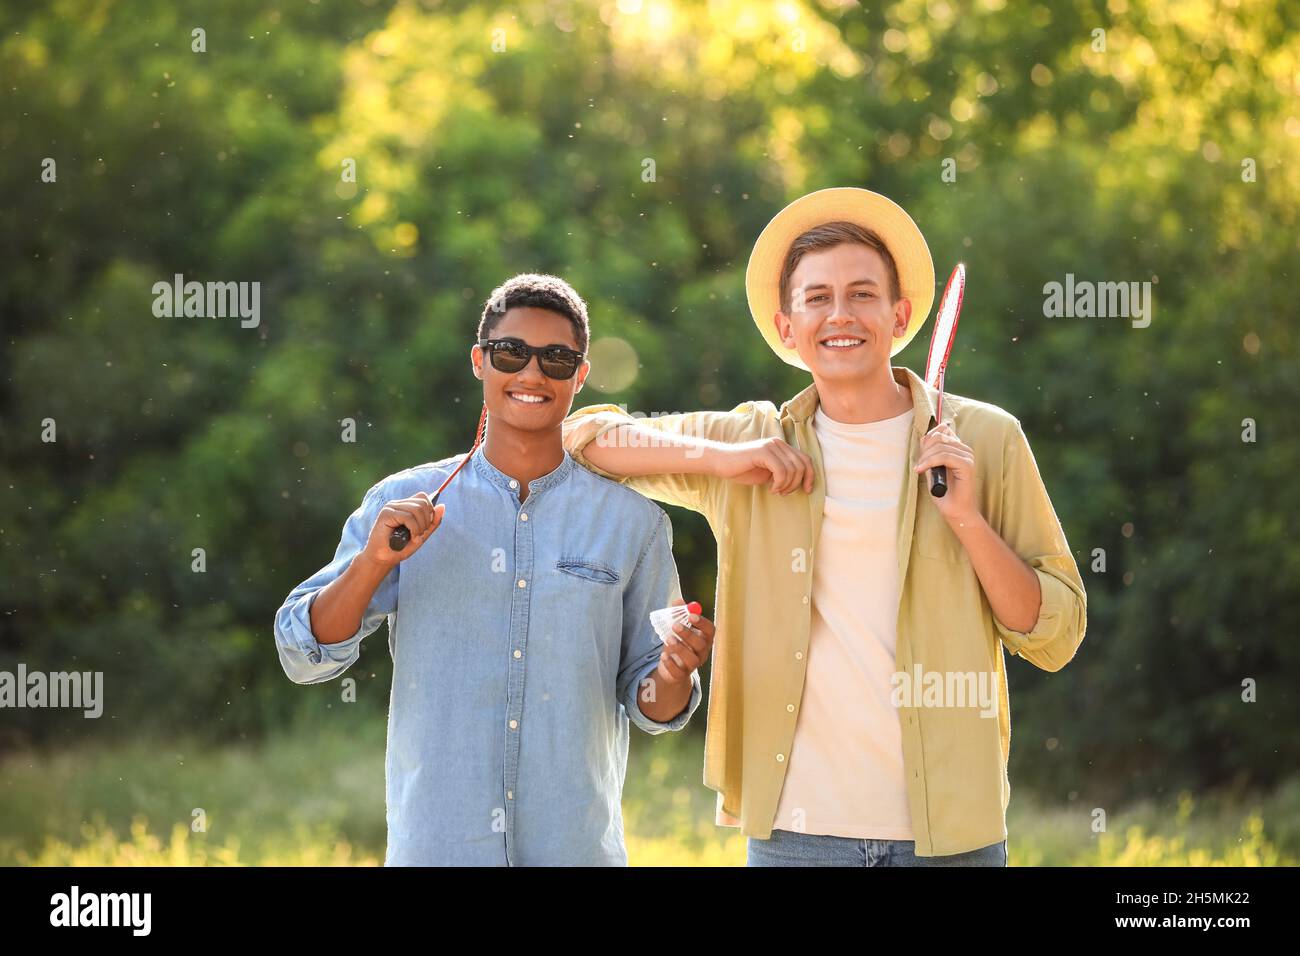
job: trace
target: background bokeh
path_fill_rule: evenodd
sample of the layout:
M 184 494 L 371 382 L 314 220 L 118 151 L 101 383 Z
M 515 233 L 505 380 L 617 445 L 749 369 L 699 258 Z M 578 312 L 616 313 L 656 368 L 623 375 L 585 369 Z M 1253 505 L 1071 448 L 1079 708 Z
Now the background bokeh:
M 372 862 L 383 853 L 382 734 L 391 670 L 383 628 L 364 644 L 356 703 L 341 703 L 337 683 L 297 687 L 279 669 L 271 616 L 292 587 L 330 559 L 344 520 L 379 477 L 468 447 L 479 406 L 467 355 L 482 300 L 503 278 L 527 270 L 567 277 L 590 303 L 595 371 L 579 401 L 612 401 L 649 414 L 792 397 L 808 380 L 771 356 L 747 317 L 742 276 L 751 244 L 772 213 L 806 190 L 862 184 L 900 201 L 927 234 L 941 282 L 960 258 L 970 274 L 949 388 L 1004 407 L 1022 421 L 1089 590 L 1089 631 L 1074 662 L 1052 675 L 1012 658 L 1012 862 L 1293 862 L 1299 852 L 1300 578 L 1295 280 L 1300 266 L 1300 7 L 1256 0 L 887 3 L 528 0 L 502 7 L 466 2 L 53 2 L 0 9 L 0 669 L 104 671 L 106 713 L 0 710 L 0 861 Z M 738 862 L 739 841 L 712 826 L 712 794 L 701 786 L 703 714 L 676 739 L 636 737 L 626 800 L 633 862 Z M 179 272 L 188 280 L 261 282 L 261 321 L 154 316 L 152 286 Z M 1043 286 L 1066 278 L 1153 283 L 1153 319 L 1045 317 Z M 711 603 L 715 545 L 701 517 L 671 510 L 684 588 Z M 921 371 L 929 327 L 895 361 Z M 1096 808 L 1111 816 L 1107 834 L 1092 832 Z M 208 831 L 191 830 L 193 808 L 204 808 Z

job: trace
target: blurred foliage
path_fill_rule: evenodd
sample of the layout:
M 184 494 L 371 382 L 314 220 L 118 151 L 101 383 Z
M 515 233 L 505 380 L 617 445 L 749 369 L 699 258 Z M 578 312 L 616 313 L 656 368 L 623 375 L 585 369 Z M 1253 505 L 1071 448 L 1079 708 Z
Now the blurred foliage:
M 385 850 L 382 717 L 363 721 L 336 713 L 325 719 L 275 733 L 257 744 L 212 745 L 183 737 L 63 748 L 56 754 L 22 752 L 0 759 L 0 780 L 4 781 L 5 826 L 0 829 L 0 865 L 329 866 L 380 865 Z M 1008 857 L 1011 866 L 1295 866 L 1300 852 L 1300 778 L 1294 778 L 1265 798 L 1218 795 L 1196 799 L 1184 792 L 1109 813 L 1104 832 L 1094 832 L 1094 810 L 1081 802 L 1050 808 L 1020 798 L 1009 810 Z M 745 863 L 746 842 L 736 829 L 713 826 L 714 795 L 699 784 L 699 742 L 682 735 L 633 736 L 622 808 L 629 861 L 634 866 L 739 866 Z M 194 809 L 202 809 L 203 830 L 194 830 Z
M 889 4 L 526 0 L 494 12 L 472 3 L 55 2 L 0 10 L 0 238 L 4 376 L 0 386 L 0 668 L 104 670 L 107 712 L 94 724 L 60 711 L 6 711 L 0 744 L 88 742 L 156 729 L 238 741 L 330 707 L 339 688 L 289 685 L 272 649 L 271 615 L 291 588 L 331 557 L 343 521 L 379 477 L 467 447 L 478 396 L 466 357 L 481 300 L 508 274 L 537 270 L 564 274 L 587 299 L 613 391 L 583 396 L 653 413 L 790 397 L 807 381 L 769 355 L 747 316 L 742 277 L 751 243 L 788 199 L 826 185 L 862 184 L 898 199 L 925 230 L 941 280 L 960 257 L 970 268 L 965 313 L 948 380 L 953 391 L 1002 405 L 1022 420 L 1089 588 L 1089 630 L 1077 660 L 1057 675 L 1013 663 L 1013 779 L 1058 800 L 1101 801 L 1217 784 L 1270 785 L 1298 765 L 1300 552 L 1297 541 L 1296 306 L 1286 290 L 1300 263 L 1300 41 L 1296 7 L 1257 0 L 1076 0 L 1054 3 L 906 1 Z M 247 330 L 235 319 L 155 318 L 151 286 L 178 273 L 200 281 L 260 281 L 262 322 Z M 1154 320 L 1043 318 L 1043 286 L 1070 273 L 1083 280 L 1154 282 Z M 673 511 L 683 583 L 694 594 L 713 593 L 713 540 L 699 516 Z M 383 713 L 392 666 L 382 634 L 365 643 L 357 712 Z M 928 333 L 896 360 L 920 367 Z M 340 441 L 342 419 L 356 419 L 358 441 Z M 1258 703 L 1241 702 L 1244 679 L 1258 681 Z M 40 181 L 44 158 L 57 160 L 57 183 Z M 206 550 L 207 573 L 191 572 L 192 549 Z M 206 29 L 206 53 L 191 52 L 193 28 Z M 58 442 L 40 440 L 45 418 L 56 420 Z M 1257 422 L 1258 441 L 1242 442 L 1243 419 Z M 356 160 L 357 183 L 342 181 L 344 161 Z M 1090 570 L 1097 547 L 1107 554 L 1105 573 Z

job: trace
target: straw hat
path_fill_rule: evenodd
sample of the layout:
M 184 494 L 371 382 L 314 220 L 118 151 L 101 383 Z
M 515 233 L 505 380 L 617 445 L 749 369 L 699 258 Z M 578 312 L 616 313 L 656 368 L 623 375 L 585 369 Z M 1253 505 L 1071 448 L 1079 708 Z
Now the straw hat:
M 813 227 L 832 221 L 847 221 L 872 229 L 884 242 L 896 264 L 902 296 L 912 300 L 912 315 L 905 335 L 892 343 L 891 356 L 901 351 L 924 325 L 934 298 L 935 277 L 933 261 L 926 242 L 917 225 L 901 207 L 883 195 L 862 188 L 840 187 L 820 190 L 801 197 L 783 208 L 765 227 L 754 246 L 746 273 L 746 289 L 751 315 L 767 343 L 782 360 L 801 369 L 809 370 L 793 348 L 786 348 L 778 334 L 772 317 L 780 310 L 779 291 L 780 273 L 790 246 L 796 238 Z

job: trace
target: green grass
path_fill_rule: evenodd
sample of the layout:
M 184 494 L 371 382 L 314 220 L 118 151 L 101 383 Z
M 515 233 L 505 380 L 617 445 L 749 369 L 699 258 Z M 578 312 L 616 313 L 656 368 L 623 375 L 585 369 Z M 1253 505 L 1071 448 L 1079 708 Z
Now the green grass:
M 0 761 L 0 865 L 376 865 L 382 862 L 385 840 L 383 781 L 384 724 L 371 720 L 350 725 L 342 717 L 254 744 L 201 748 L 177 741 L 13 754 Z M 1110 811 L 1106 833 L 1093 834 L 1091 807 L 1045 807 L 1016 790 L 1009 815 L 1011 865 L 1295 865 L 1300 848 L 1300 780 L 1267 795 L 1179 795 L 1171 806 L 1149 803 Z M 701 785 L 701 739 L 687 735 L 634 736 L 623 806 L 629 855 L 633 865 L 744 865 L 744 842 L 734 829 L 714 827 L 715 794 Z M 206 831 L 192 830 L 195 810 L 202 810 Z

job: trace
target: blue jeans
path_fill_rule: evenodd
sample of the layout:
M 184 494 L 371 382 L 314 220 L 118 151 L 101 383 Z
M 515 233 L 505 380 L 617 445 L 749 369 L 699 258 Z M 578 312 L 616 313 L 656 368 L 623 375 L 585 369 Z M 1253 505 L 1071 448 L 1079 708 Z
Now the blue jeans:
M 1007 845 L 1005 840 L 979 849 L 947 856 L 917 857 L 914 852 L 914 840 L 863 839 L 803 833 L 774 829 L 769 840 L 747 838 L 747 866 L 842 866 L 849 867 L 872 866 L 992 866 L 1005 867 L 1007 863 Z

